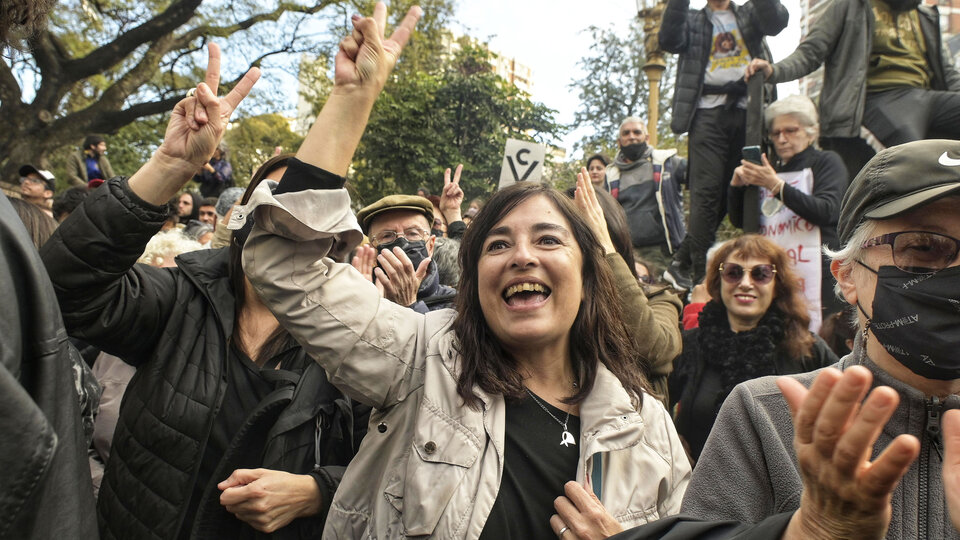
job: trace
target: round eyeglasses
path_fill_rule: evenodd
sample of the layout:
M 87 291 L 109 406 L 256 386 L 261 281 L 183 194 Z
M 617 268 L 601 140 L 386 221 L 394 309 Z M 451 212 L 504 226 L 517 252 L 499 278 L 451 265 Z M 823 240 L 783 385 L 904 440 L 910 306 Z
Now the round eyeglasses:
M 756 285 L 765 285 L 773 280 L 777 271 L 775 265 L 771 264 L 766 264 L 756 265 L 748 269 L 739 264 L 726 262 L 720 264 L 719 269 L 722 279 L 728 283 L 735 284 L 741 282 L 745 274 L 749 273 L 752 282 Z

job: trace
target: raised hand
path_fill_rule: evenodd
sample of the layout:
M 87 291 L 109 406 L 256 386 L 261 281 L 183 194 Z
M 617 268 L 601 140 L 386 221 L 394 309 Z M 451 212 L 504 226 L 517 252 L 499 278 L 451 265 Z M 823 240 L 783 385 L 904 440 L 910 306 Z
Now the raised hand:
M 365 18 L 355 14 L 352 19 L 354 29 L 350 35 L 341 40 L 340 47 L 335 59 L 335 87 L 347 88 L 356 87 L 372 87 L 377 93 L 382 89 L 400 54 L 412 34 L 422 12 L 419 6 L 413 6 L 388 39 L 384 39 L 387 13 L 386 5 L 381 1 L 375 5 L 373 16 Z
M 614 253 L 616 249 L 610 236 L 602 208 L 599 203 L 592 183 L 586 168 L 582 168 L 577 175 L 576 188 L 574 198 L 575 205 L 582 211 L 584 217 L 589 224 L 594 234 L 600 242 L 607 254 Z M 631 265 L 634 261 L 627 261 Z
M 358 247 L 355 255 L 351 261 L 351 265 L 359 271 L 363 277 L 372 282 L 376 285 L 381 296 L 384 296 L 384 288 L 382 283 L 374 279 L 373 273 L 377 262 L 377 250 L 372 246 L 367 244 Z
M 251 68 L 234 88 L 225 96 L 219 99 L 216 95 L 219 87 L 221 55 L 219 46 L 211 42 L 208 47 L 208 62 L 205 80 L 197 85 L 195 95 L 186 97 L 175 106 L 165 133 L 164 140 L 157 153 L 171 159 L 180 160 L 195 165 L 194 170 L 206 165 L 221 139 L 232 114 L 239 104 L 248 94 L 260 76 L 260 70 L 255 67 Z
M 884 538 L 891 516 L 891 495 L 902 477 L 919 454 L 919 442 L 915 436 L 902 434 L 895 438 L 873 462 L 869 461 L 874 443 L 899 403 L 899 394 L 889 387 L 876 387 L 862 404 L 873 377 L 863 366 L 852 366 L 842 373 L 832 368 L 825 369 L 815 380 L 809 391 L 793 378 L 783 377 L 776 381 L 790 408 L 794 423 L 794 446 L 804 487 L 800 508 L 795 514 L 784 537 L 789 539 Z
M 164 140 L 151 159 L 138 170 L 129 180 L 129 188 L 146 202 L 156 205 L 163 205 L 193 177 L 211 157 L 225 130 L 230 117 L 235 109 L 248 94 L 260 76 L 260 70 L 255 67 L 250 69 L 236 86 L 225 97 L 217 98 L 220 74 L 220 48 L 211 42 L 208 49 L 209 57 L 205 80 L 197 85 L 194 95 L 189 95 L 175 105 L 165 133 Z
M 439 207 L 445 219 L 448 224 L 458 221 L 462 221 L 461 209 L 464 197 L 464 194 L 459 184 L 463 165 L 458 163 L 452 179 L 451 178 L 451 169 L 447 168 L 444 173 L 444 184 L 441 194 Z
M 347 174 L 354 153 L 366 126 L 375 100 L 384 86 L 403 48 L 409 39 L 422 12 L 418 6 L 412 7 L 388 40 L 383 38 L 387 11 L 383 3 L 379 2 L 375 8 L 373 17 L 364 18 L 358 15 L 353 16 L 354 31 L 341 41 L 335 60 L 334 87 L 310 132 L 296 153 L 296 157 L 302 161 L 341 176 Z

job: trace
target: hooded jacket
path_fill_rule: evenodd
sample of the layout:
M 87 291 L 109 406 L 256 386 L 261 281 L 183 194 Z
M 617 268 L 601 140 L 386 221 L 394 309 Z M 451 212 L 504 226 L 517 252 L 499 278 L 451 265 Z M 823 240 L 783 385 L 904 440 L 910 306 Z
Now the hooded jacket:
M 675 149 L 658 150 L 650 147 L 638 161 L 627 164 L 623 162 L 621 153 L 606 170 L 606 184 L 611 194 L 622 206 L 626 214 L 632 242 L 636 247 L 665 244 L 671 253 L 677 249 L 686 234 L 681 186 L 687 183 L 687 161 L 678 156 Z M 627 170 L 627 166 L 632 169 L 641 168 L 639 179 L 636 174 L 624 175 L 620 169 Z M 642 170 L 648 167 L 647 174 Z
M 706 520 L 731 520 L 754 523 L 772 515 L 796 510 L 800 504 L 802 485 L 793 445 L 793 424 L 787 403 L 775 383 L 776 377 L 764 377 L 738 385 L 724 404 L 702 453 L 683 503 L 683 513 Z M 890 386 L 900 394 L 900 404 L 875 442 L 870 460 L 875 459 L 898 434 L 906 433 L 916 435 L 921 441 L 920 455 L 898 484 L 892 496 L 892 517 L 886 538 L 890 540 L 926 538 L 957 539 L 960 535 L 953 527 L 949 518 L 943 489 L 940 420 L 945 409 L 960 408 L 960 396 L 952 395 L 944 399 L 926 397 L 923 393 L 888 374 L 869 359 L 858 336 L 853 351 L 834 366 L 842 370 L 852 365 L 861 364 L 873 373 L 873 386 Z M 808 388 L 820 371 L 791 376 Z
M 349 396 L 375 408 L 370 425 L 374 426 L 347 472 L 331 506 L 323 538 L 478 538 L 497 497 L 504 460 L 505 398 L 476 390 L 483 404 L 479 409 L 465 407 L 456 389 L 460 358 L 452 326 L 455 313 L 447 309 L 420 315 L 380 297 L 375 287 L 352 267 L 322 257 L 331 251 L 344 252 L 360 241 L 360 232 L 344 188 L 275 194 L 263 183 L 240 214 L 255 212 L 255 227 L 244 249 L 244 270 L 264 301 L 316 361 L 326 369 L 332 382 Z M 601 366 L 593 389 L 580 407 L 581 433 L 577 481 L 587 483 L 595 464 L 602 460 L 602 474 L 592 484 L 602 487 L 601 499 L 615 519 L 628 527 L 675 513 L 690 472 L 689 465 L 665 408 L 646 393 L 639 413 L 614 375 Z
M 76 538 L 97 539 L 93 494 L 74 373 L 75 367 L 84 362 L 68 339 L 52 285 L 33 244 L 6 195 L 0 194 L 0 298 L 4 299 L 4 314 L 0 319 L 0 481 L 0 539 L 39 540 Z
M 866 81 L 875 23 L 869 0 L 832 0 L 812 25 L 808 34 L 793 53 L 774 65 L 769 82 L 778 83 L 794 80 L 804 76 L 824 65 L 824 78 L 819 100 L 821 136 L 830 137 L 860 137 L 866 95 Z M 917 8 L 925 46 L 927 62 L 931 75 L 931 89 L 960 92 L 960 75 L 954 66 L 949 53 L 944 51 L 939 21 L 940 17 L 936 6 L 921 5 Z
M 708 14 L 709 6 L 698 10 L 689 9 L 690 0 L 669 0 L 665 9 L 659 34 L 659 45 L 666 51 L 680 55 L 672 105 L 673 117 L 670 125 L 674 133 L 684 133 L 690 130 L 703 89 L 703 83 L 712 45 L 712 26 Z M 751 58 L 759 58 L 772 61 L 772 56 L 763 36 L 776 35 L 787 26 L 789 15 L 788 10 L 777 0 L 749 0 L 739 7 L 731 1 L 729 7 L 733 13 Z M 768 85 L 765 94 L 767 104 L 776 99 L 775 86 Z
M 110 353 L 136 362 L 137 371 L 125 394 L 98 500 L 101 533 L 104 538 L 177 539 L 195 486 L 203 453 L 225 390 L 229 340 L 234 326 L 235 303 L 229 280 L 229 250 L 200 250 L 177 257 L 177 268 L 164 269 L 134 264 L 146 244 L 166 218 L 165 208 L 145 203 L 131 191 L 125 178 L 114 178 L 93 192 L 44 245 L 41 256 L 51 274 L 68 331 Z M 220 504 L 216 482 L 229 476 L 233 464 L 249 464 L 252 458 L 262 467 L 300 474 L 314 473 L 326 509 L 365 424 L 360 411 L 351 414 L 351 403 L 327 382 L 324 372 L 308 361 L 302 374 L 290 373 L 248 418 L 221 462 L 222 478 L 211 478 L 194 518 L 192 538 L 219 538 L 222 522 L 233 519 Z M 308 538 L 320 534 L 325 514 L 297 520 L 273 534 L 271 538 Z M 254 458 L 242 455 L 247 440 L 262 441 L 263 454 Z M 290 354 L 304 354 L 299 348 Z

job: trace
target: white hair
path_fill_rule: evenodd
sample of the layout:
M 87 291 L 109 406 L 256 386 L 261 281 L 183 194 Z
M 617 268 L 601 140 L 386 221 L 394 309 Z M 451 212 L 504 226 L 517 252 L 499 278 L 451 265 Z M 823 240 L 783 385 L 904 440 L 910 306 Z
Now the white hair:
M 833 261 L 839 262 L 841 268 L 846 268 L 851 266 L 861 259 L 863 249 L 861 246 L 875 235 L 877 224 L 876 220 L 867 220 L 858 225 L 844 246 L 835 251 L 824 245 L 822 249 L 825 255 Z M 834 286 L 834 291 L 838 298 L 845 301 L 838 281 Z
M 813 102 L 807 96 L 795 95 L 791 95 L 777 101 L 769 105 L 764 114 L 766 131 L 770 132 L 773 121 L 778 117 L 786 115 L 793 115 L 804 128 L 808 135 L 815 138 L 819 132 L 819 119 L 817 109 Z
M 629 123 L 638 123 L 641 127 L 643 132 L 647 135 L 647 128 L 644 121 L 638 117 L 632 116 L 628 116 L 623 120 L 618 128 L 617 134 L 619 138 L 620 133 L 625 125 Z
M 165 259 L 173 258 L 180 254 L 203 249 L 203 247 L 200 243 L 185 236 L 181 230 L 177 229 L 170 229 L 172 230 L 160 232 L 153 236 L 147 244 L 143 253 L 140 257 L 137 262 L 153 266 L 158 266 L 162 265 Z

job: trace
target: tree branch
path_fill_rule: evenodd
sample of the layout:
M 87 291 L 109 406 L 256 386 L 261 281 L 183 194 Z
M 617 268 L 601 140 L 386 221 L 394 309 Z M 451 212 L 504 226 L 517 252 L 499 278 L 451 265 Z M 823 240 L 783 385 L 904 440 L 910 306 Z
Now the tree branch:
M 260 13 L 230 25 L 223 26 L 201 25 L 189 30 L 180 36 L 174 44 L 172 48 L 177 49 L 186 47 L 194 40 L 201 37 L 227 37 L 239 31 L 247 29 L 260 22 L 277 21 L 281 15 L 287 12 L 296 12 L 310 15 L 318 12 L 329 5 L 329 0 L 323 0 L 311 7 L 282 4 L 271 12 Z
M 21 88 L 16 79 L 9 65 L 5 62 L 0 62 L 0 111 L 9 110 L 10 107 L 22 105 L 22 99 Z
M 178 0 L 170 5 L 165 11 L 142 24 L 125 32 L 111 42 L 102 46 L 83 57 L 65 62 L 64 70 L 70 81 L 77 81 L 103 71 L 107 67 L 115 65 L 124 59 L 138 47 L 146 43 L 154 41 L 167 34 L 172 34 L 174 30 L 184 24 L 192 18 L 203 0 Z

